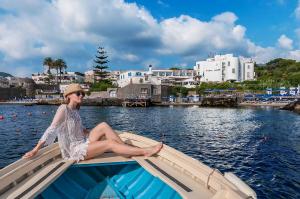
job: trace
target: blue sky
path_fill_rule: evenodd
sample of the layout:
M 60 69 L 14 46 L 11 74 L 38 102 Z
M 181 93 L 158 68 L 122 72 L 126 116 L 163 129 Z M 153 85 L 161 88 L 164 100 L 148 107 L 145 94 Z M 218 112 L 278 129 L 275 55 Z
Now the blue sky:
M 0 71 L 7 72 L 19 76 L 30 76 L 31 72 L 42 72 L 42 62 L 44 57 L 63 58 L 67 63 L 70 71 L 78 71 L 83 72 L 92 68 L 97 45 L 105 46 L 110 59 L 110 69 L 114 70 L 139 69 L 145 69 L 150 63 L 156 68 L 167 68 L 175 66 L 190 68 L 199 60 L 207 58 L 208 54 L 215 53 L 231 53 L 242 56 L 251 57 L 259 63 L 263 63 L 278 57 L 300 60 L 300 0 L 294 0 L 168 0 L 109 0 L 55 0 L 51 1 L 33 0 L 0 0 Z
M 247 29 L 247 36 L 258 44 L 264 46 L 273 45 L 282 34 L 286 34 L 295 39 L 296 35 L 294 31 L 299 25 L 299 21 L 296 20 L 293 13 L 298 4 L 298 0 L 185 0 L 187 1 L 179 0 L 162 0 L 158 1 L 146 0 L 138 0 L 136 1 L 127 1 L 130 2 L 135 2 L 138 4 L 147 8 L 155 18 L 160 19 L 176 17 L 185 14 L 201 20 L 208 21 L 214 16 L 221 13 L 229 11 L 235 13 L 238 17 L 237 23 L 244 25 Z

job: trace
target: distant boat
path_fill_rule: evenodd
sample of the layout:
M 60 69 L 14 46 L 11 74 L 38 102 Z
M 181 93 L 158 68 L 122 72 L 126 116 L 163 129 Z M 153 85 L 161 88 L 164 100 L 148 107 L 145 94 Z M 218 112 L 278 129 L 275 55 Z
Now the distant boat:
M 125 158 L 112 153 L 106 153 L 95 158 L 77 163 L 70 161 L 62 160 L 58 144 L 56 144 L 41 149 L 37 156 L 31 159 L 21 159 L 6 167 L 0 170 L 0 198 L 26 198 L 49 199 L 83 198 L 87 199 L 94 198 L 159 198 L 165 199 L 190 198 L 234 199 L 251 198 L 256 199 L 256 194 L 251 188 L 232 173 L 226 173 L 223 176 L 217 169 L 213 169 L 194 159 L 166 145 L 162 149 L 157 156 L 148 158 L 140 157 Z M 120 132 L 120 136 L 126 143 L 141 147 L 153 146 L 158 142 L 145 137 L 130 133 Z

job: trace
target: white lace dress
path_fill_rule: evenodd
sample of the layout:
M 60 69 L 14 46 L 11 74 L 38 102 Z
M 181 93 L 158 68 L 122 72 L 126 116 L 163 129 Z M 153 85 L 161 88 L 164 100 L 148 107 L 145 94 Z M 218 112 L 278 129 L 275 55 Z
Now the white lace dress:
M 79 113 L 77 109 L 71 109 L 65 104 L 59 106 L 53 120 L 51 124 L 44 133 L 40 140 L 41 141 L 45 141 L 45 145 L 49 145 L 53 143 L 58 136 L 58 141 L 60 148 L 62 156 L 65 159 L 75 160 L 78 162 L 81 160 L 83 160 L 87 153 L 87 149 L 89 142 L 88 137 L 84 134 L 82 122 Z

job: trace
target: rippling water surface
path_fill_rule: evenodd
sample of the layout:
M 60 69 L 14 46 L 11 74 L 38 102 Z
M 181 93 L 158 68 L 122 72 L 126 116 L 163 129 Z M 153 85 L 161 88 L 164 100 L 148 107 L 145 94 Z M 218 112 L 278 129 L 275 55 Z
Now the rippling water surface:
M 134 108 L 110 107 L 82 107 L 80 112 L 84 125 L 88 128 L 93 128 L 98 122 L 106 121 L 116 129 L 120 130 L 133 131 L 137 133 L 158 140 L 164 133 L 167 144 L 203 162 L 213 168 L 217 168 L 222 172 L 233 172 L 250 185 L 256 192 L 259 198 L 300 198 L 300 116 L 294 113 L 267 108 L 255 109 L 229 109 L 189 107 L 191 108 L 177 107 L 172 108 L 166 107 Z M 0 168 L 12 163 L 33 147 L 50 123 L 57 108 L 56 106 L 6 106 L 0 106 L 0 114 L 5 117 L 0 123 Z

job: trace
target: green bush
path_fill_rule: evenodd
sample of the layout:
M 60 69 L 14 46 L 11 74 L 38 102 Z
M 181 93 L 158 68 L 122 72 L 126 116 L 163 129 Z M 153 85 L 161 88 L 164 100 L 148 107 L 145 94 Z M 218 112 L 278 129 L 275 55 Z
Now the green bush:
M 100 80 L 102 81 L 92 84 L 90 90 L 91 92 L 96 91 L 106 91 L 108 87 L 109 88 L 112 88 L 116 86 L 112 85 L 112 84 L 110 80 Z

